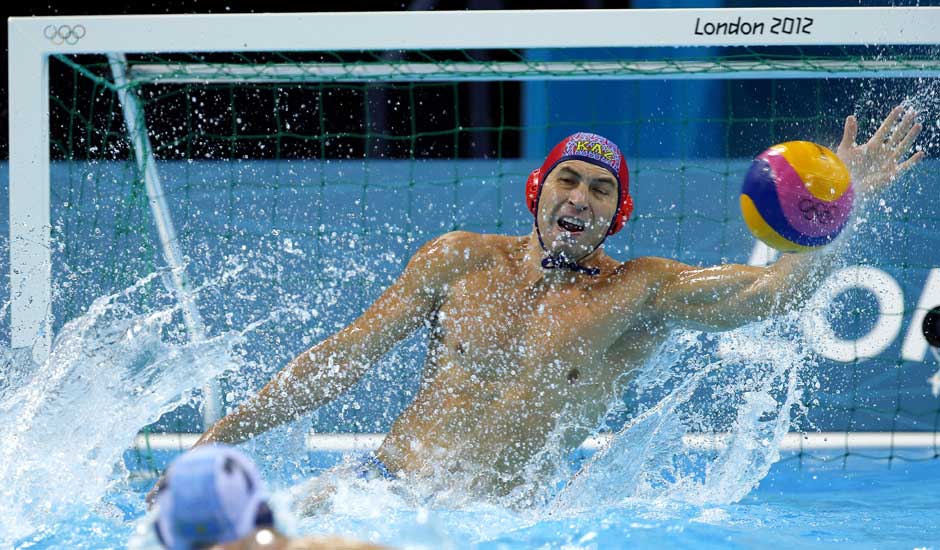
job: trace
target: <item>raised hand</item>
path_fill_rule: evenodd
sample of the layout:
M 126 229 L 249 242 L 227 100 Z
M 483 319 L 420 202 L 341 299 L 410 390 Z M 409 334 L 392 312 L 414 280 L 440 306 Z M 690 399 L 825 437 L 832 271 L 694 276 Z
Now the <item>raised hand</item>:
M 861 145 L 856 144 L 858 125 L 856 117 L 851 115 L 846 118 L 843 137 L 836 152 L 850 170 L 856 192 L 863 200 L 879 195 L 902 173 L 918 163 L 926 154 L 921 150 L 907 158 L 907 153 L 922 130 L 922 125 L 916 121 L 917 112 L 899 105 L 890 112 L 878 129 L 867 142 Z

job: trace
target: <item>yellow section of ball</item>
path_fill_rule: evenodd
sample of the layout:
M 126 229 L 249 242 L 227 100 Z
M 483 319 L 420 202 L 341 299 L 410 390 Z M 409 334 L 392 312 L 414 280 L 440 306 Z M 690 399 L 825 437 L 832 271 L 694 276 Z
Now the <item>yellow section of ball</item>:
M 769 149 L 776 154 L 782 155 L 798 174 L 806 186 L 807 190 L 815 197 L 823 201 L 830 202 L 838 199 L 848 190 L 851 184 L 851 177 L 848 169 L 838 156 L 829 149 L 816 143 L 805 141 L 791 141 L 776 145 Z
M 746 224 L 754 236 L 769 246 L 783 252 L 803 252 L 815 250 L 815 248 L 803 246 L 792 242 L 780 235 L 772 228 L 768 225 L 758 211 L 753 201 L 749 196 L 742 194 L 740 197 L 740 204 L 743 217 Z

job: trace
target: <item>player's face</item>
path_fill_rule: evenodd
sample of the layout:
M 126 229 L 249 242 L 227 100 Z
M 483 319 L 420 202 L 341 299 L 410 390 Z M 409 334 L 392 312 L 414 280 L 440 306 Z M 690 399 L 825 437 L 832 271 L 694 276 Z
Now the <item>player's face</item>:
M 605 237 L 616 209 L 618 198 L 618 184 L 610 171 L 590 163 L 578 160 L 570 160 L 561 163 L 552 170 L 543 185 L 538 205 L 538 225 L 545 246 L 551 254 L 562 254 L 571 259 L 576 260 L 591 252 Z

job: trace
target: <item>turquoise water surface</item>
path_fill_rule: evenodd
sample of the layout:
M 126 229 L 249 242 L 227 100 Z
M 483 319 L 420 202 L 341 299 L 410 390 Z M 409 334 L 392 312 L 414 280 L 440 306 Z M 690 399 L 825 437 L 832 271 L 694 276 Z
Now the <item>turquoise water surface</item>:
M 856 459 L 821 462 L 790 456 L 775 464 L 759 486 L 738 503 L 722 505 L 694 505 L 667 499 L 630 499 L 578 513 L 532 514 L 482 504 L 461 511 L 408 506 L 393 498 L 368 503 L 326 516 L 287 522 L 306 533 L 341 533 L 409 548 L 521 549 L 526 548 L 599 549 L 673 547 L 707 548 L 940 548 L 940 473 L 936 461 L 916 462 Z M 75 510 L 65 522 L 45 528 L 16 542 L 18 548 L 123 548 L 131 534 L 143 494 L 132 490 L 109 496 L 113 507 L 106 510 Z M 378 488 L 368 496 L 371 500 L 386 494 Z

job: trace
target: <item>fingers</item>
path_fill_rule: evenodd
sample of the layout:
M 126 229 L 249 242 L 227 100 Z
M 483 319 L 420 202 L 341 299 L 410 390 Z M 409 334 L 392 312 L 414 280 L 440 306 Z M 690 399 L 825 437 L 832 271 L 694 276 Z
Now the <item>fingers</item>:
M 897 148 L 909 135 L 915 124 L 915 118 L 917 114 L 914 110 L 908 110 L 899 123 L 895 126 L 890 138 L 888 139 L 887 144 L 893 148 Z M 903 148 L 897 152 L 903 152 L 907 148 Z
M 858 123 L 856 117 L 853 115 L 849 115 L 845 120 L 843 137 L 841 142 L 838 147 L 840 149 L 846 149 L 854 146 L 858 130 Z
M 902 173 L 915 165 L 919 162 L 925 157 L 925 153 L 923 151 L 919 151 L 908 159 L 898 165 L 897 170 L 898 174 Z
M 892 110 L 875 133 L 873 135 L 870 142 L 880 144 L 886 141 L 888 133 L 896 124 L 903 110 L 903 107 L 899 105 Z
M 909 150 L 920 133 L 923 127 L 920 123 L 917 123 L 908 129 L 907 133 L 896 147 L 896 150 L 900 155 Z

